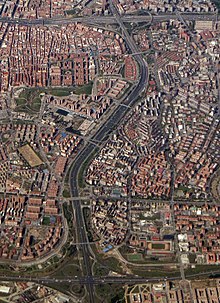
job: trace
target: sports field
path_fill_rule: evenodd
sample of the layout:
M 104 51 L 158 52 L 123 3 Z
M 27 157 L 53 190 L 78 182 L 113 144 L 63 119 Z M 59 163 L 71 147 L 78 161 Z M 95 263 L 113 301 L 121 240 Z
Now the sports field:
M 17 149 L 22 156 L 27 162 L 31 167 L 35 167 L 40 165 L 44 163 L 42 161 L 39 157 L 34 150 L 33 150 L 31 146 L 27 144 Z
M 128 261 L 132 261 L 130 262 L 135 261 L 141 261 L 143 258 L 142 254 L 137 254 L 139 253 L 135 254 L 128 254 L 127 257 Z

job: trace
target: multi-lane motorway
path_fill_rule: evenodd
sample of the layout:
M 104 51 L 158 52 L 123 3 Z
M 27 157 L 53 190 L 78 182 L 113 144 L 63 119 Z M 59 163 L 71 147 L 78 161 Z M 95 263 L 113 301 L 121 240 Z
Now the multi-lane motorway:
M 137 53 L 134 57 L 139 66 L 139 74 L 140 76 L 139 81 L 134 89 L 121 104 L 117 106 L 114 112 L 110 117 L 91 138 L 91 141 L 103 143 L 105 141 L 107 136 L 116 128 L 125 115 L 129 108 L 132 107 L 143 90 L 146 86 L 148 81 L 148 67 L 142 56 L 138 52 L 137 47 L 132 38 L 129 34 L 123 22 L 126 18 L 122 19 L 112 1 L 110 1 L 110 6 L 112 13 L 112 17 L 104 17 L 102 22 L 106 23 L 106 21 L 117 22 L 121 30 L 127 46 L 131 53 Z M 91 303 L 94 302 L 94 287 L 95 282 L 100 283 L 107 281 L 110 283 L 117 283 L 121 280 L 115 277 L 111 278 L 98 280 L 92 276 L 91 263 L 91 249 L 89 244 L 85 245 L 83 244 L 81 247 L 83 258 L 85 274 L 84 280 Z M 70 181 L 71 193 L 74 198 L 79 196 L 78 183 L 78 174 L 84 162 L 94 153 L 96 146 L 89 141 L 84 147 L 75 160 L 72 167 L 70 175 Z M 75 214 L 78 238 L 78 241 L 82 243 L 88 243 L 88 241 L 81 205 L 80 200 L 73 200 L 73 206 Z M 162 18 L 167 18 L 168 20 L 175 17 L 175 15 L 168 15 L 164 16 L 156 16 L 157 19 Z M 151 16 L 138 16 L 137 21 L 143 18 L 146 22 Z M 97 17 L 93 20 L 97 23 L 100 22 L 102 17 L 101 16 L 99 21 Z M 192 19 L 189 19 L 194 21 L 195 15 L 188 15 Z M 131 19 L 126 19 L 134 21 L 135 19 L 133 15 Z M 126 278 L 123 277 L 123 283 L 127 281 Z M 207 15 L 208 19 L 211 17 Z M 137 277 L 136 282 L 139 281 Z M 90 17 L 90 22 L 92 21 Z
M 138 63 L 139 67 L 139 73 L 140 77 L 136 86 L 122 102 L 123 103 L 117 105 L 114 112 L 96 132 L 91 139 L 91 141 L 98 142 L 104 142 L 113 129 L 116 128 L 125 115 L 129 108 L 132 107 L 137 100 L 143 90 L 146 86 L 148 81 L 148 70 L 147 65 L 142 56 L 138 52 L 138 50 L 133 40 L 129 34 L 123 22 L 148 22 L 152 20 L 152 16 L 127 16 L 121 17 L 112 3 L 111 4 L 112 16 L 104 16 L 69 18 L 55 18 L 40 20 L 8 19 L 4 18 L 0 18 L 0 22 L 12 23 L 31 26 L 42 25 L 62 25 L 75 22 L 81 22 L 93 24 L 110 24 L 117 23 L 121 29 L 127 46 L 131 53 L 137 53 L 137 54 L 133 56 Z M 80 199 L 76 199 L 79 195 L 78 182 L 78 175 L 81 168 L 84 163 L 89 156 L 94 153 L 96 147 L 93 143 L 88 142 L 81 151 L 75 160 L 71 169 L 70 178 L 71 195 L 75 198 L 72 202 L 74 212 L 78 238 L 78 242 L 85 244 L 78 245 L 83 257 L 83 271 L 84 277 L 67 277 L 63 279 L 58 279 L 46 277 L 44 278 L 39 278 L 9 277 L 1 276 L 0 280 L 7 280 L 18 281 L 27 280 L 39 283 L 61 283 L 82 284 L 86 285 L 87 290 L 90 302 L 95 303 L 94 286 L 96 284 L 107 283 L 141 283 L 158 281 L 158 278 L 146 280 L 147 279 L 136 277 L 94 277 L 91 268 L 91 259 L 92 255 L 90 245 L 84 243 L 88 243 L 88 239 L 83 216 Z M 189 14 L 185 16 L 185 20 L 214 20 L 215 16 L 208 14 L 205 15 Z M 177 18 L 175 14 L 153 16 L 153 21 L 163 21 Z
M 45 25 L 45 26 L 56 25 L 61 25 L 70 24 L 75 22 L 79 22 L 91 24 L 103 24 L 108 25 L 113 24 L 117 24 L 117 20 L 114 14 L 109 16 L 95 16 L 73 17 L 57 17 L 42 19 L 31 19 L 31 20 L 20 18 L 12 18 L 0 17 L 0 22 L 12 24 L 18 24 L 30 26 Z M 121 22 L 132 22 L 136 23 L 149 22 L 156 22 L 167 21 L 173 19 L 178 19 L 175 13 L 172 14 L 148 15 L 150 14 L 144 15 L 120 16 Z M 215 14 L 194 14 L 184 14 L 184 20 L 188 21 L 201 20 L 205 21 L 217 19 Z
M 145 283 L 152 283 L 156 282 L 170 280 L 168 281 L 176 280 L 180 280 L 182 279 L 181 275 L 177 276 L 161 277 L 149 277 L 147 278 L 135 276 L 101 276 L 85 277 L 87 276 L 81 277 L 76 276 L 74 277 L 70 276 L 62 277 L 45 277 L 13 276 L 0 275 L 0 281 L 11 281 L 16 282 L 27 281 L 35 283 L 47 285 L 56 284 L 84 285 L 89 286 L 87 285 L 116 284 L 127 284 L 132 285 L 130 284 Z M 185 275 L 186 279 L 192 279 L 204 277 L 220 277 L 220 271 L 212 270 L 214 271 L 206 271 L 197 273 L 187 274 Z
M 148 71 L 147 66 L 141 55 L 139 54 L 134 56 L 139 65 L 139 74 L 140 76 L 139 81 L 134 89 L 121 104 L 118 105 L 113 113 L 108 120 L 105 121 L 105 122 L 91 139 L 93 141 L 103 142 L 112 130 L 118 125 L 125 114 L 128 110 L 135 102 L 144 88 L 146 87 L 148 80 Z M 78 184 L 78 174 L 83 164 L 88 158 L 95 150 L 96 146 L 92 143 L 88 142 L 75 160 L 72 167 L 70 175 L 70 184 L 72 197 L 76 197 L 79 195 Z M 84 273 L 88 281 L 87 286 L 87 290 L 91 303 L 94 302 L 94 296 L 93 281 L 90 256 L 91 256 L 91 249 L 89 245 L 82 244 L 81 247 L 85 272 Z M 78 241 L 82 243 L 88 242 L 80 200 L 75 200 L 73 203 L 77 228 Z M 112 10 L 115 17 L 123 32 L 126 43 L 131 53 L 138 52 L 137 48 L 133 40 L 128 33 L 119 15 L 114 6 L 112 6 Z

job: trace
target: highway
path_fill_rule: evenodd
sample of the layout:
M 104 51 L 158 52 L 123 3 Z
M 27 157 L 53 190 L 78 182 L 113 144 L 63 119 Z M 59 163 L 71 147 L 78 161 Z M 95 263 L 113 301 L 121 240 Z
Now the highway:
M 105 276 L 81 277 L 77 276 L 73 277 L 72 276 L 60 277 L 38 277 L 20 276 L 16 276 L 0 275 L 0 281 L 9 281 L 18 282 L 27 281 L 40 284 L 46 285 L 57 284 L 61 284 L 63 283 L 73 285 L 84 285 L 88 286 L 89 285 L 114 284 L 127 284 L 132 285 L 130 284 L 147 283 L 157 283 L 160 281 L 165 281 L 180 280 L 182 279 L 181 275 L 177 276 L 163 277 L 147 277 L 147 278 L 135 276 Z M 186 274 L 184 278 L 189 279 L 201 278 L 202 276 L 207 277 L 215 276 L 220 277 L 220 270 L 216 271 L 206 271 L 193 274 Z
M 60 277 L 55 278 L 51 278 L 47 277 L 43 278 L 18 277 L 5 277 L 0 276 L 0 281 L 17 281 L 15 282 L 23 281 L 27 281 L 35 283 L 47 285 L 48 284 L 58 284 L 63 283 L 73 285 L 84 285 L 88 286 L 90 285 L 95 286 L 93 285 L 108 284 L 133 284 L 140 283 L 153 282 L 164 281 L 166 278 L 147 278 L 140 277 L 126 276 L 112 276 L 94 277 L 88 278 L 90 277 L 72 277 L 68 276 L 64 278 L 58 278 Z M 172 278 L 168 278 L 166 279 L 173 279 L 171 280 L 175 279 L 174 277 Z M 180 279 L 180 277 L 177 277 L 176 279 Z
M 136 101 L 140 94 L 146 86 L 148 81 L 148 70 L 147 66 L 140 53 L 133 56 L 139 64 L 139 74 L 140 76 L 139 81 L 134 89 L 121 104 L 118 105 L 113 113 L 110 117 L 91 138 L 92 141 L 104 142 L 106 138 L 112 131 L 120 122 L 128 110 Z M 78 155 L 74 161 L 70 174 L 70 180 L 71 196 L 75 198 L 79 196 L 78 183 L 78 175 L 81 168 L 83 164 L 88 158 L 92 154 L 93 154 L 96 148 L 94 144 L 87 142 L 87 143 L 82 150 Z M 91 303 L 95 302 L 94 299 L 94 290 L 93 283 L 94 279 L 92 276 L 91 262 L 90 258 L 91 254 L 91 249 L 89 244 L 87 245 L 79 245 L 82 252 L 85 271 L 84 273 L 87 283 L 87 290 L 89 297 Z M 80 198 L 79 200 L 74 200 L 72 203 L 75 215 L 78 239 L 78 242 L 84 243 L 88 243 L 87 234 L 81 206 Z M 112 10 L 116 19 L 120 26 L 123 32 L 126 44 L 129 49 L 131 53 L 138 53 L 138 50 L 134 42 L 128 33 L 121 19 L 113 5 Z M 127 106 L 121 106 L 122 104 Z M 114 276 L 113 280 L 116 278 Z
M 96 25 L 102 24 L 107 25 L 116 24 L 118 23 L 116 18 L 113 14 L 113 16 L 94 16 L 72 17 L 57 17 L 42 19 L 32 19 L 14 18 L 0 17 L 0 22 L 12 24 L 17 24 L 29 26 L 36 26 L 43 25 L 47 26 L 60 25 L 60 26 L 78 22 L 86 23 Z M 124 22 L 142 23 L 143 22 L 156 22 L 167 21 L 172 19 L 176 19 L 178 18 L 175 13 L 172 14 L 148 15 L 136 15 L 120 16 L 121 21 Z M 201 21 L 215 20 L 217 15 L 213 14 L 199 14 L 184 14 L 184 20 L 188 21 L 203 20 Z
M 139 52 L 133 40 L 129 34 L 123 22 L 148 22 L 152 19 L 149 15 L 145 16 L 127 16 L 121 17 L 118 13 L 112 2 L 110 0 L 113 16 L 100 17 L 96 16 L 92 17 L 64 18 L 55 18 L 40 20 L 36 19 L 34 20 L 12 19 L 0 18 L 0 22 L 11 23 L 30 26 L 45 25 L 63 25 L 76 22 L 80 22 L 96 24 L 111 24 L 116 23 L 120 26 L 124 38 L 130 53 L 134 53 L 133 58 L 138 62 L 139 68 L 139 80 L 136 86 L 122 102 L 116 106 L 115 110 L 108 120 L 98 129 L 91 139 L 91 141 L 105 142 L 110 133 L 117 127 L 129 109 L 133 106 L 148 83 L 148 66 Z M 74 199 L 72 203 L 74 211 L 77 234 L 78 238 L 76 242 L 83 243 L 78 245 L 83 257 L 83 278 L 78 277 L 52 278 L 47 277 L 43 278 L 17 277 L 1 276 L 0 280 L 11 281 L 25 281 L 25 280 L 43 284 L 58 283 L 82 284 L 86 286 L 87 291 L 90 303 L 95 303 L 94 285 L 108 283 L 139 283 L 154 282 L 158 281 L 158 278 L 149 279 L 136 277 L 118 277 L 114 276 L 110 277 L 94 277 L 92 271 L 91 260 L 92 252 L 89 244 L 85 245 L 88 241 L 81 205 L 81 200 L 76 198 L 79 196 L 78 177 L 80 169 L 85 162 L 94 152 L 96 147 L 93 143 L 87 142 L 76 158 L 71 168 L 70 177 L 70 183 L 71 195 Z M 211 15 L 194 15 L 186 15 L 185 20 L 193 20 L 197 19 L 208 20 L 215 18 Z M 152 21 L 163 21 L 177 18 L 175 14 L 165 15 L 154 16 Z

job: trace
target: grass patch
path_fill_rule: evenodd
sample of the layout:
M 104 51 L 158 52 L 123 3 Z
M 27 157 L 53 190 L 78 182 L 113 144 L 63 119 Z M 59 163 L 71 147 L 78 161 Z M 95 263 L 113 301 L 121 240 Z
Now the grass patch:
M 131 269 L 134 275 L 137 275 L 144 278 L 149 278 L 156 277 L 154 278 L 169 277 L 179 277 L 180 275 L 180 271 L 177 269 L 171 269 L 161 265 L 161 267 L 151 267 L 148 271 L 146 267 L 144 267 L 144 266 L 140 268 L 141 267 L 129 266 L 131 265 L 127 266 Z
M 88 238 L 89 242 L 93 242 L 94 240 L 93 235 L 91 231 L 92 229 L 91 222 L 90 209 L 88 208 L 83 208 L 83 214 L 86 227 L 87 233 Z
M 161 219 L 160 218 L 160 213 L 158 212 L 156 213 L 155 213 L 149 216 L 145 216 L 141 213 L 140 212 L 139 219 L 142 220 L 148 220 L 153 221 Z
M 82 86 L 79 86 L 75 88 L 75 94 L 79 94 L 77 95 L 83 94 L 90 95 L 92 92 L 93 83 L 91 80 L 89 83 Z
M 211 192 L 214 198 L 218 201 L 220 196 L 220 169 L 218 169 L 211 182 Z
M 42 89 L 34 88 L 25 88 L 20 94 L 18 98 L 15 99 L 17 105 L 16 110 L 16 111 L 21 112 L 21 111 L 26 112 L 32 114 L 38 112 L 39 112 L 41 105 L 41 101 L 40 94 L 42 91 Z
M 211 272 L 219 271 L 219 276 L 220 274 L 220 270 L 219 265 L 207 265 L 203 264 L 205 265 L 196 265 L 196 267 L 194 268 L 190 268 L 185 270 L 185 274 L 187 278 L 187 275 L 191 275 L 200 273 L 203 274 L 203 273 L 208 275 L 210 274 L 211 276 Z M 202 274 L 201 277 L 203 276 Z
M 71 169 L 72 168 L 69 168 L 65 176 L 65 180 L 64 181 L 65 185 L 69 186 L 69 180 Z
M 59 97 L 63 97 L 68 96 L 72 93 L 77 95 L 84 94 L 90 95 L 92 91 L 93 82 L 91 80 L 89 83 L 81 86 L 64 87 L 48 88 L 27 88 L 23 89 L 18 98 L 15 99 L 17 106 L 15 110 L 18 112 L 26 112 L 32 114 L 36 112 L 39 112 L 41 105 L 41 100 L 40 95 L 41 93 L 45 93 L 53 95 Z
M 63 209 L 64 215 L 66 219 L 69 226 L 71 225 L 72 226 L 73 219 L 73 215 L 72 206 L 66 202 L 64 203 L 63 204 Z
M 100 266 L 105 267 L 107 271 L 108 270 L 113 271 L 122 274 L 124 274 L 120 263 L 116 258 L 107 256 L 106 254 L 100 253 L 99 252 L 95 244 L 91 244 L 91 247 L 96 256 L 97 261 L 99 265 Z
M 218 0 L 212 0 L 212 1 L 216 6 L 218 9 L 219 11 L 220 9 L 220 1 Z
M 63 197 L 66 198 L 70 198 L 71 197 L 70 190 L 68 188 L 64 188 L 63 193 Z
M 133 249 L 125 244 L 126 245 L 122 245 L 122 246 L 118 248 L 120 253 L 126 258 L 127 256 L 127 254 L 132 254 L 134 251 L 134 249 Z
M 69 96 L 73 91 L 74 93 L 74 90 L 69 88 L 51 88 L 46 91 L 52 95 L 59 97 Z
M 79 266 L 78 266 L 75 264 L 66 264 L 68 265 L 64 265 L 60 271 L 53 276 L 58 277 L 70 277 L 81 276 L 81 272 Z
M 165 245 L 161 243 L 152 243 L 152 249 L 158 250 L 162 250 L 165 249 Z
M 97 276 L 101 277 L 102 276 L 107 276 L 109 273 L 109 268 L 108 268 L 104 266 L 99 264 L 100 263 L 95 263 L 94 268 L 94 275 Z
M 66 218 L 69 229 L 69 237 L 72 238 L 72 237 L 75 238 L 75 228 L 73 224 L 73 210 L 71 201 L 70 203 L 65 202 L 64 204 L 63 202 L 63 213 L 65 218 Z
M 143 255 L 139 253 L 135 254 L 128 254 L 127 257 L 128 261 L 132 261 L 130 262 L 135 261 L 142 261 L 143 259 Z
M 67 87 L 63 87 L 49 88 L 45 89 L 45 93 L 46 92 L 52 95 L 60 97 L 69 96 L 71 93 L 79 95 L 82 94 L 90 95 L 92 91 L 93 82 L 91 80 L 89 83 L 81 86 Z
M 37 111 L 37 113 L 40 109 L 41 105 L 41 99 L 39 98 L 35 98 L 31 104 L 29 104 L 29 106 L 27 107 L 29 107 L 31 111 Z
M 110 268 L 108 269 L 110 269 L 115 272 L 123 273 L 122 268 L 121 270 L 121 266 L 119 262 L 116 258 L 112 257 L 109 257 L 104 260 L 104 264 Z
M 69 295 L 71 285 L 64 282 L 65 283 L 55 283 L 47 284 L 48 287 L 52 288 L 61 292 L 62 293 Z
M 122 287 L 122 285 L 118 285 L 114 284 L 115 285 L 109 284 L 100 284 L 95 287 L 97 295 L 103 300 L 100 302 L 113 303 L 121 303 L 125 302 L 124 297 L 124 290 Z
M 68 15 L 72 15 L 70 16 L 76 15 L 77 11 L 74 9 L 69 10 L 65 11 L 65 13 Z
M 26 99 L 22 98 L 17 98 L 16 101 L 17 106 L 22 106 L 26 105 L 27 102 Z
M 50 217 L 46 216 L 44 216 L 43 219 L 42 224 L 45 225 L 50 225 Z
M 85 188 L 84 175 L 85 170 L 87 169 L 90 163 L 97 152 L 98 150 L 98 148 L 95 148 L 91 155 L 84 161 L 79 171 L 78 178 L 78 184 L 80 188 Z

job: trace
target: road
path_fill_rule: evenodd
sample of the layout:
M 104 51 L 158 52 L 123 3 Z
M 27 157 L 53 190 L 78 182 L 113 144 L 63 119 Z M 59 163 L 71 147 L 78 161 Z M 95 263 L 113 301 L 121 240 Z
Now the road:
M 91 139 L 93 141 L 104 142 L 106 138 L 112 131 L 120 122 L 130 107 L 132 107 L 143 90 L 146 86 L 148 81 L 148 70 L 147 66 L 140 53 L 133 56 L 139 64 L 139 74 L 140 76 L 139 81 L 136 86 L 122 103 L 118 105 L 113 113 L 93 136 Z M 70 180 L 71 196 L 75 198 L 79 196 L 78 183 L 78 175 L 83 163 L 87 160 L 90 155 L 94 153 L 96 146 L 89 141 L 85 146 L 74 161 L 70 174 Z M 91 256 L 91 249 L 89 244 L 87 245 L 79 245 L 82 252 L 85 271 L 85 275 L 88 282 L 87 285 L 87 290 L 91 303 L 95 302 L 94 299 L 94 294 L 93 281 L 90 256 Z M 80 199 L 73 202 L 73 207 L 75 214 L 76 224 L 77 228 L 78 242 L 84 243 L 88 243 L 87 235 L 82 211 L 81 206 Z M 128 33 L 117 11 L 113 5 L 112 10 L 117 21 L 122 29 L 126 44 L 129 49 L 131 53 L 138 53 L 138 50 L 133 40 Z M 127 106 L 121 106 L 122 104 Z
M 24 25 L 62 25 L 75 22 L 85 22 L 97 24 L 105 23 L 106 24 L 118 23 L 122 31 L 126 43 L 131 53 L 135 53 L 134 58 L 139 63 L 139 81 L 136 86 L 123 101 L 122 103 L 118 105 L 111 116 L 98 130 L 91 139 L 94 141 L 104 142 L 110 133 L 116 128 L 127 112 L 135 103 L 143 90 L 146 86 L 148 81 L 148 70 L 147 65 L 138 50 L 133 40 L 129 34 L 123 22 L 137 22 L 150 21 L 151 16 L 126 16 L 122 18 L 118 13 L 111 1 L 111 7 L 113 16 L 99 17 L 59 18 L 55 18 L 40 20 L 29 20 L 0 18 L 0 22 L 12 23 Z M 5 280 L 22 281 L 26 280 L 38 283 L 70 283 L 85 284 L 88 292 L 90 302 L 95 303 L 94 288 L 94 284 L 111 283 L 142 283 L 158 281 L 158 278 L 147 279 L 136 277 L 93 277 L 91 266 L 91 249 L 89 244 L 87 245 L 83 244 L 78 246 L 82 252 L 84 269 L 84 277 L 80 278 L 77 277 L 73 278 L 72 277 L 59 279 L 44 277 L 46 278 L 39 278 L 9 277 L 1 276 L 0 280 Z M 71 194 L 74 199 L 72 203 L 74 211 L 78 238 L 78 243 L 88 243 L 87 233 L 83 216 L 80 199 L 76 199 L 79 195 L 78 182 L 78 174 L 83 164 L 95 150 L 96 146 L 88 141 L 74 161 L 70 174 L 70 180 Z M 206 20 L 213 18 L 212 15 L 186 15 L 185 20 L 192 20 L 199 19 Z M 159 21 L 168 20 L 177 18 L 173 14 L 171 15 L 166 15 L 154 16 L 153 21 Z
M 170 281 L 175 280 L 180 280 L 182 279 L 181 275 L 177 276 L 169 277 L 146 277 L 148 278 L 133 276 L 104 276 L 100 277 L 96 276 L 90 277 L 80 277 L 76 276 L 74 277 L 70 276 L 53 278 L 51 277 L 42 277 L 36 278 L 38 277 L 18 276 L 13 276 L 0 275 L 0 281 L 9 281 L 18 282 L 27 281 L 31 282 L 45 285 L 58 284 L 82 285 L 86 285 L 116 284 L 127 284 L 132 285 L 130 284 L 147 283 L 156 283 L 160 281 L 164 281 L 166 280 Z M 203 276 L 220 275 L 220 270 L 216 271 L 207 271 L 201 272 L 194 274 L 186 274 L 186 278 L 189 279 L 200 278 Z
M 31 19 L 31 20 L 19 18 L 14 18 L 0 17 L 0 22 L 12 24 L 17 24 L 31 26 L 43 25 L 47 26 L 58 25 L 64 25 L 79 22 L 97 25 L 102 24 L 106 25 L 117 24 L 117 19 L 113 16 L 85 16 L 83 17 L 57 17 L 42 19 Z M 171 14 L 164 14 L 156 15 L 152 16 L 148 14 L 146 15 L 120 16 L 121 21 L 126 22 L 140 23 L 145 22 L 156 22 L 167 21 L 172 19 L 176 19 L 178 18 L 175 13 Z M 199 14 L 184 14 L 184 20 L 189 21 L 202 20 L 200 21 L 216 20 L 216 14 Z

